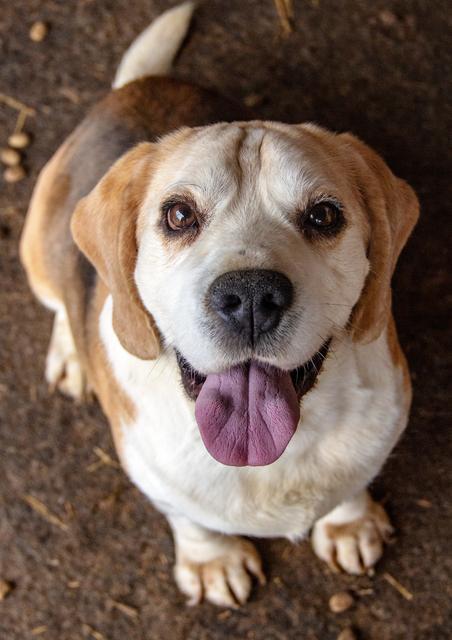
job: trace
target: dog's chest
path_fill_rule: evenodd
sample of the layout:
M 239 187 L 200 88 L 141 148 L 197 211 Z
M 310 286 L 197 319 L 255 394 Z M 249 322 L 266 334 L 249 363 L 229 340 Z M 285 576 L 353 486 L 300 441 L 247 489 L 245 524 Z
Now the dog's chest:
M 296 433 L 282 457 L 267 467 L 243 468 L 229 467 L 216 462 L 205 449 L 194 416 L 193 404 L 187 400 L 181 387 L 177 366 L 172 356 L 162 357 L 155 363 L 144 362 L 130 356 L 120 345 L 109 323 L 107 303 L 101 322 L 101 334 L 116 378 L 134 403 L 136 409 L 134 422 L 122 425 L 122 446 L 120 454 L 127 471 L 134 483 L 164 512 L 182 514 L 206 527 L 224 532 L 261 536 L 282 536 L 295 537 L 303 535 L 317 518 L 355 490 L 359 490 L 376 474 L 395 441 L 401 416 L 389 387 L 385 393 L 363 386 L 353 370 L 348 371 L 347 390 L 338 389 L 326 370 L 322 376 L 321 389 L 314 389 L 303 401 L 302 418 Z

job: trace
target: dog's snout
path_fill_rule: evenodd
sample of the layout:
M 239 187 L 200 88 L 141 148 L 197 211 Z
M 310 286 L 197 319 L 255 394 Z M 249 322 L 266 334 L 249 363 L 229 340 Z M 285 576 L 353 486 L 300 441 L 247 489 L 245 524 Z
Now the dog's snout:
M 278 326 L 285 311 L 290 307 L 293 297 L 293 287 L 289 279 L 281 273 L 269 270 L 253 269 L 227 272 L 218 277 L 212 284 L 208 293 L 208 303 L 211 308 L 222 320 L 227 329 L 234 333 L 238 333 L 253 343 L 263 334 L 270 332 Z

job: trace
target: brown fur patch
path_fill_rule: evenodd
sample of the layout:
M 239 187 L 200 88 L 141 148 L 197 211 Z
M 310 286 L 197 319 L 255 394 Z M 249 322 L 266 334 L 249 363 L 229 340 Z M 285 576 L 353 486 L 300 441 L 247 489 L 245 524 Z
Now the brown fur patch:
M 52 248 L 51 243 L 52 231 L 55 227 L 54 222 L 54 214 L 59 211 L 69 194 L 71 182 L 70 176 L 61 171 L 64 160 L 70 141 L 67 141 L 46 165 L 41 172 L 31 200 L 20 242 L 20 255 L 22 263 L 26 270 L 30 284 L 36 296 L 42 300 L 62 300 L 62 294 L 57 280 L 52 277 Z M 46 251 L 41 250 L 46 245 Z
M 114 442 L 117 453 L 123 465 L 125 464 L 122 454 L 123 433 L 122 429 L 124 424 L 132 424 L 136 417 L 136 409 L 131 399 L 120 385 L 114 375 L 99 334 L 99 318 L 109 292 L 106 286 L 100 281 L 89 314 L 89 331 L 87 336 L 89 357 L 88 364 L 88 381 L 95 392 L 104 411 L 110 422 Z
M 76 208 L 71 221 L 71 232 L 78 246 L 94 266 L 111 293 L 113 298 L 113 326 L 122 346 L 135 356 L 144 359 L 155 359 L 159 353 L 160 341 L 157 328 L 151 316 L 142 305 L 134 280 L 134 271 L 137 255 L 136 227 L 139 210 L 144 198 L 150 179 L 153 161 L 153 144 L 142 143 L 117 161 L 91 193 L 80 201 Z
M 399 342 L 395 322 L 391 313 L 387 327 L 387 342 L 390 355 L 395 367 L 402 370 L 403 376 L 403 382 L 407 405 L 409 406 L 411 402 L 412 390 L 411 382 L 408 364 Z
M 350 326 L 353 339 L 366 343 L 376 339 L 387 325 L 391 309 L 391 280 L 398 257 L 416 222 L 419 214 L 419 203 L 412 189 L 403 181 L 395 177 L 381 158 L 365 144 L 350 134 L 342 134 L 336 138 L 348 146 L 353 163 L 354 177 L 360 191 L 364 208 L 368 214 L 370 225 L 370 237 L 368 251 L 370 269 L 360 298 L 353 311 Z

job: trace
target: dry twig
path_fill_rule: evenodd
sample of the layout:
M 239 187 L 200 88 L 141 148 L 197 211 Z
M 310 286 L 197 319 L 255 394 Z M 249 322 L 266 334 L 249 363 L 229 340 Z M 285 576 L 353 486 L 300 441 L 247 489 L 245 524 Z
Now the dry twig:
M 294 16 L 292 0 L 274 0 L 276 8 L 279 18 L 282 30 L 285 35 L 292 33 L 293 29 L 293 20 Z
M 413 594 L 409 591 L 397 580 L 389 573 L 385 572 L 382 577 L 394 588 L 407 600 L 410 601 L 414 598 Z
M 57 516 L 51 513 L 45 504 L 35 497 L 28 494 L 23 496 L 24 501 L 36 512 L 44 518 L 48 522 L 56 526 L 65 531 L 69 530 L 68 529 L 68 525 L 64 522 Z
M 34 116 L 36 113 L 34 109 L 30 107 L 18 100 L 6 94 L 0 93 L 0 101 L 10 107 L 20 112 L 24 112 L 30 116 Z
M 12 591 L 13 587 L 13 585 L 9 581 L 2 579 L 0 579 L 0 601 L 4 600 L 7 595 Z
M 112 607 L 117 609 L 129 617 L 134 618 L 138 617 L 138 611 L 136 608 L 116 600 L 110 600 L 110 603 Z
M 87 468 L 87 472 L 92 472 L 104 465 L 113 467 L 114 468 L 120 468 L 119 463 L 114 460 L 104 451 L 99 447 L 93 447 L 93 452 L 98 456 L 99 460 L 91 464 Z
M 88 634 L 93 638 L 96 640 L 106 640 L 105 636 L 100 632 L 95 629 L 89 625 L 85 623 L 82 626 L 84 633 Z

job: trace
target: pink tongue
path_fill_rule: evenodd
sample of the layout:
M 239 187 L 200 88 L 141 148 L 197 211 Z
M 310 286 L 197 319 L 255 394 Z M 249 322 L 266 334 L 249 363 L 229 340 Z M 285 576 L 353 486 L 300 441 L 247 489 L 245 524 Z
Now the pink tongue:
M 272 367 L 265 366 L 252 360 L 249 365 L 240 365 L 220 374 L 210 374 L 204 383 L 196 402 L 195 413 L 203 441 L 210 454 L 218 461 L 226 465 L 241 466 L 249 465 L 256 466 L 271 464 L 281 456 L 296 429 L 300 415 L 299 402 L 289 374 Z

